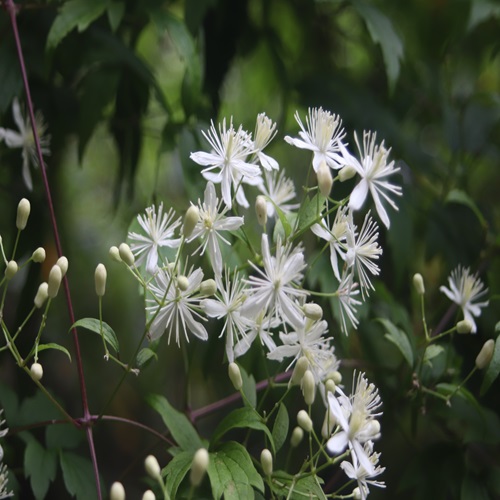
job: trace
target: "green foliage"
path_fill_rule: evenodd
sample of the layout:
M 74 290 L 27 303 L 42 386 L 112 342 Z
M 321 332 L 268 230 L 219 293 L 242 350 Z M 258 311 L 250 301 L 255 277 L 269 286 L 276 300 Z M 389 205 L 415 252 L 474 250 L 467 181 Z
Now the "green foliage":
M 273 425 L 272 431 L 272 435 L 275 448 L 277 453 L 281 449 L 286 440 L 289 428 L 289 417 L 288 412 L 286 406 L 281 402 Z
M 500 336 L 497 336 L 495 342 L 495 346 L 492 360 L 491 361 L 486 370 L 480 392 L 482 396 L 486 393 L 493 383 L 498 377 L 500 373 Z
M 57 454 L 55 450 L 49 449 L 45 449 L 34 439 L 30 439 L 27 444 L 24 456 L 24 467 L 27 477 L 29 477 L 32 490 L 37 500 L 45 498 L 50 484 L 56 478 L 57 464 Z
M 59 456 L 64 482 L 68 492 L 78 500 L 91 499 L 97 498 L 97 493 L 91 461 L 71 452 L 61 451 Z
M 75 322 L 70 329 L 71 330 L 74 328 L 82 328 L 89 331 L 103 336 L 107 344 L 114 349 L 115 352 L 119 353 L 119 343 L 116 334 L 112 328 L 105 322 L 98 319 L 92 318 L 84 318 Z

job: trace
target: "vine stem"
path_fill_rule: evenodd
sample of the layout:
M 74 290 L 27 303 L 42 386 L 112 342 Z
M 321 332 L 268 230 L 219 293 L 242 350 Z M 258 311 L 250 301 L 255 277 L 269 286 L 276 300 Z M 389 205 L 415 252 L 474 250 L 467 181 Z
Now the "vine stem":
M 18 10 L 13 1 L 14 0 L 5 0 L 4 5 L 9 15 L 15 41 L 16 49 L 26 96 L 27 106 L 31 124 L 37 157 L 43 181 L 57 253 L 59 257 L 63 255 L 51 193 L 38 134 L 36 127 L 35 116 L 27 74 L 17 23 L 17 17 Z M 82 359 L 76 328 L 72 328 L 72 332 L 77 366 L 83 411 L 83 421 L 87 426 L 86 433 L 96 484 L 98 499 L 102 499 L 99 473 L 92 431 L 89 425 L 91 421 L 91 415 L 89 409 Z M 63 284 L 71 326 L 75 323 L 75 317 L 69 287 L 67 276 L 63 278 Z

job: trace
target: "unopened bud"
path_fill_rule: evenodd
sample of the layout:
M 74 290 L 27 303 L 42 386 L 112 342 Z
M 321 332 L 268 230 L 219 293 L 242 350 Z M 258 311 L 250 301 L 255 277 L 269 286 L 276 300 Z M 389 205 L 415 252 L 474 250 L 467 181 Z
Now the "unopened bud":
M 34 300 L 34 304 L 37 309 L 41 308 L 47 299 L 48 297 L 48 283 L 44 282 L 40 284 L 40 285 Z
M 8 263 L 5 270 L 5 276 L 7 280 L 9 280 L 13 278 L 18 271 L 19 269 L 17 262 L 13 260 L 12 260 L 8 262 Z
M 112 259 L 117 262 L 122 262 L 122 261 L 118 247 L 114 246 L 111 246 L 109 250 L 109 254 Z
M 363 496 L 359 487 L 355 487 L 352 493 L 353 497 L 353 500 L 362 500 Z
M 217 286 L 215 280 L 213 279 L 207 279 L 202 282 L 200 286 L 200 294 L 204 296 L 211 296 L 215 294 L 217 290 Z
M 327 379 L 331 379 L 337 385 L 341 384 L 342 380 L 342 376 L 340 372 L 336 371 L 332 371 L 327 375 Z
M 142 498 L 142 500 L 156 500 L 156 497 L 153 491 L 151 490 L 146 490 L 143 495 Z
M 41 364 L 39 363 L 33 363 L 31 366 L 30 370 L 32 375 L 35 380 L 39 381 L 42 379 L 43 375 L 43 368 Z
M 308 414 L 305 410 L 300 410 L 297 415 L 297 421 L 299 425 L 303 430 L 307 432 L 311 432 L 313 428 L 313 424 L 311 419 Z
M 333 178 L 330 169 L 324 160 L 320 164 L 317 173 L 318 186 L 320 192 L 323 196 L 328 197 L 331 191 L 333 183 Z
M 468 320 L 462 320 L 458 322 L 457 322 L 456 326 L 458 334 L 468 334 L 472 332 L 473 327 L 472 323 Z
M 30 203 L 27 199 L 23 198 L 19 202 L 17 210 L 16 225 L 17 229 L 24 230 L 27 224 L 28 219 L 30 214 L 31 207 Z
M 266 198 L 262 195 L 258 195 L 256 199 L 255 206 L 255 210 L 257 217 L 257 218 L 259 225 L 264 226 L 267 222 L 267 203 Z
M 48 288 L 47 292 L 49 297 L 54 299 L 57 295 L 62 279 L 62 272 L 60 267 L 56 263 L 52 268 L 49 274 L 48 283 Z
M 298 426 L 297 426 L 293 429 L 292 434 L 290 440 L 290 445 L 294 448 L 298 446 L 301 442 L 303 438 L 304 434 L 304 432 L 302 428 Z
M 159 464 L 158 461 L 154 455 L 150 455 L 148 456 L 147 456 L 144 463 L 146 472 L 151 478 L 157 480 L 161 480 L 161 469 Z
M 484 344 L 481 350 L 477 356 L 475 362 L 477 368 L 482 369 L 486 368 L 490 363 L 493 357 L 494 352 L 495 348 L 495 341 L 492 339 L 488 339 Z
M 416 291 L 419 295 L 424 295 L 425 293 L 425 288 L 423 278 L 421 274 L 420 273 L 416 273 L 413 277 L 413 284 Z
M 316 390 L 316 386 L 314 376 L 310 370 L 306 370 L 302 378 L 301 382 L 301 386 L 304 399 L 306 404 L 309 406 L 313 404 L 315 399 Z
M 46 256 L 46 252 L 44 248 L 43 247 L 39 247 L 33 252 L 32 256 L 32 260 L 37 263 L 43 263 L 45 260 Z
M 95 286 L 96 294 L 100 297 L 104 296 L 106 287 L 107 273 L 106 267 L 101 263 L 97 265 L 95 272 Z
M 68 268 L 69 265 L 68 260 L 65 256 L 62 256 L 57 260 L 56 265 L 59 266 L 62 272 L 62 277 L 64 277 L 66 275 Z
M 122 483 L 120 482 L 114 482 L 111 487 L 110 492 L 110 500 L 125 500 L 125 490 Z
M 208 451 L 204 448 L 199 448 L 195 453 L 193 459 L 191 467 L 190 477 L 190 481 L 193 486 L 196 487 L 202 482 L 204 476 L 209 464 L 209 456 Z
M 273 470 L 273 458 L 271 453 L 269 449 L 266 448 L 262 450 L 260 458 L 261 463 L 263 471 L 266 476 L 270 476 L 272 474 Z
M 327 409 L 325 415 L 324 421 L 322 427 L 321 434 L 324 439 L 328 439 L 331 435 L 334 427 L 335 427 L 335 419 L 332 413 L 329 409 Z
M 188 289 L 189 285 L 189 280 L 186 276 L 182 275 L 179 275 L 177 279 L 177 285 L 180 291 L 185 291 Z
M 289 386 L 296 385 L 300 383 L 305 372 L 309 366 L 309 362 L 305 356 L 303 356 L 298 359 L 296 363 L 289 382 Z
M 355 168 L 350 165 L 345 166 L 339 170 L 338 175 L 340 182 L 343 182 L 350 179 L 355 176 L 357 172 L 356 172 Z
M 191 235 L 199 219 L 199 210 L 197 206 L 191 205 L 186 212 L 184 220 L 183 230 L 183 234 L 186 238 Z
M 323 316 L 323 312 L 322 307 L 315 303 L 306 303 L 303 307 L 303 312 L 306 317 L 315 321 L 320 321 Z
M 325 382 L 325 389 L 327 393 L 330 392 L 333 394 L 335 393 L 336 389 L 336 385 L 333 379 L 327 379 Z
M 126 243 L 121 243 L 119 247 L 119 255 L 121 259 L 122 260 L 129 266 L 133 266 L 135 259 L 133 254 L 128 244 Z
M 237 391 L 241 391 L 243 385 L 242 380 L 241 372 L 238 365 L 236 363 L 232 362 L 231 362 L 228 367 L 228 374 L 231 381 L 234 387 Z

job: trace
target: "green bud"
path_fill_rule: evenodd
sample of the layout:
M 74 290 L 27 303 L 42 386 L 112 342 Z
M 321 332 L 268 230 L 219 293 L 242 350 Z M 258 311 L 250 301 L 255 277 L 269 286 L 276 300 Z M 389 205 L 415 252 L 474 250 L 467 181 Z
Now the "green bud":
M 293 429 L 292 434 L 290 440 L 290 445 L 294 448 L 298 446 L 301 442 L 304 436 L 304 432 L 302 428 L 298 426 L 297 426 Z
M 117 262 L 122 262 L 122 259 L 121 259 L 118 247 L 114 246 L 111 246 L 109 250 L 109 254 L 112 259 Z
M 267 203 L 266 198 L 262 195 L 258 195 L 256 199 L 255 208 L 255 213 L 256 211 L 257 218 L 259 225 L 264 226 L 267 222 Z
M 420 273 L 416 273 L 413 277 L 413 284 L 416 291 L 419 295 L 424 295 L 425 293 L 425 288 L 423 278 L 421 274 Z
M 34 300 L 34 304 L 37 309 L 41 308 L 47 299 L 48 297 L 48 283 L 44 282 L 40 284 L 40 285 Z
M 39 247 L 33 252 L 32 256 L 32 260 L 37 263 L 43 263 L 45 260 L 46 256 L 46 252 L 44 248 L 43 247 Z
M 305 403 L 309 406 L 313 404 L 315 399 L 316 390 L 316 386 L 314 376 L 310 370 L 306 370 L 302 378 L 301 382 L 302 392 L 304 397 Z
M 327 379 L 325 382 L 325 389 L 327 393 L 330 392 L 333 394 L 335 393 L 336 389 L 336 385 L 333 379 Z
M 242 380 L 241 372 L 238 365 L 233 362 L 229 364 L 228 369 L 228 374 L 231 381 L 234 387 L 237 391 L 240 391 L 243 385 Z
M 325 413 L 325 417 L 323 422 L 321 434 L 324 439 L 328 439 L 331 435 L 336 423 L 333 415 L 329 409 L 330 408 L 328 408 Z
M 18 272 L 19 268 L 17 262 L 13 260 L 12 260 L 8 262 L 8 263 L 5 270 L 5 276 L 7 280 L 11 280 L 15 275 Z
M 313 424 L 311 419 L 308 414 L 305 410 L 300 410 L 297 415 L 297 421 L 300 427 L 305 431 L 309 433 L 311 432 L 313 428 Z
M 48 283 L 48 288 L 47 292 L 49 297 L 54 299 L 57 295 L 62 279 L 62 271 L 60 267 L 56 263 L 52 268 L 49 274 Z
M 97 265 L 95 272 L 95 286 L 96 294 L 100 297 L 104 296 L 106 287 L 107 275 L 107 271 L 105 266 L 101 263 Z
M 35 380 L 39 381 L 42 379 L 43 375 L 43 368 L 41 364 L 39 363 L 33 363 L 31 366 L 30 370 L 32 375 Z
M 323 316 L 323 312 L 322 307 L 315 303 L 306 303 L 302 308 L 305 316 L 310 319 L 317 321 L 321 320 Z
M 487 367 L 490 363 L 493 357 L 495 346 L 495 341 L 492 339 L 488 339 L 484 344 L 481 350 L 477 356 L 475 362 L 477 368 L 482 370 Z
M 161 469 L 159 464 L 158 461 L 154 455 L 150 455 L 146 457 L 144 464 L 146 472 L 151 478 L 157 480 L 161 480 Z
M 211 296 L 215 294 L 217 290 L 217 286 L 215 280 L 213 279 L 207 279 L 202 282 L 200 286 L 200 294 L 203 296 Z
M 468 320 L 461 320 L 456 324 L 457 332 L 460 334 L 468 334 L 472 332 L 473 327 L 472 323 Z
M 317 172 L 318 187 L 320 192 L 323 196 L 328 197 L 331 191 L 333 184 L 333 180 L 330 168 L 328 166 L 324 160 L 321 162 Z
M 110 500 L 125 500 L 125 490 L 121 482 L 114 482 L 111 487 L 110 492 Z
M 56 265 L 58 265 L 59 266 L 62 272 L 62 277 L 64 277 L 66 275 L 68 268 L 69 265 L 68 260 L 65 256 L 62 256 L 57 260 Z
M 209 456 L 208 451 L 204 448 L 199 448 L 195 453 L 193 459 L 191 467 L 190 477 L 190 481 L 193 486 L 196 487 L 200 485 L 202 481 L 209 464 Z
M 191 235 L 199 219 L 199 210 L 197 206 L 191 205 L 186 212 L 184 220 L 183 230 L 183 234 L 187 239 Z
M 146 490 L 143 495 L 142 498 L 142 500 L 156 500 L 156 497 L 153 491 L 151 490 Z
M 119 250 L 119 255 L 121 259 L 124 262 L 129 266 L 133 266 L 135 259 L 133 254 L 128 244 L 124 243 L 121 243 L 118 250 Z
M 188 289 L 189 285 L 189 280 L 186 276 L 182 275 L 179 275 L 177 279 L 177 285 L 180 291 L 185 291 Z
M 350 165 L 345 166 L 339 170 L 338 177 L 340 181 L 340 182 L 344 182 L 350 179 L 355 176 L 357 172 L 356 172 L 355 168 Z
M 289 386 L 296 385 L 300 383 L 305 372 L 309 366 L 309 362 L 305 356 L 303 356 L 298 359 L 296 363 L 289 382 Z
M 263 471 L 266 476 L 270 476 L 272 474 L 273 470 L 273 458 L 271 453 L 269 449 L 268 450 L 267 448 L 262 450 L 260 458 L 261 463 Z
M 23 198 L 19 202 L 17 210 L 16 225 L 17 229 L 24 230 L 27 224 L 28 219 L 30 214 L 30 210 L 31 208 L 30 203 L 27 199 Z

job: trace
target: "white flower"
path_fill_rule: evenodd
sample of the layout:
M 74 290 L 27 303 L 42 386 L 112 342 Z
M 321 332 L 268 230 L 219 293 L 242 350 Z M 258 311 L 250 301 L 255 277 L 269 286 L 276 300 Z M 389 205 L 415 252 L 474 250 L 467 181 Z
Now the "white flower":
M 286 136 L 285 141 L 299 148 L 311 150 L 314 154 L 312 163 L 315 172 L 317 172 L 322 161 L 325 161 L 330 168 L 338 169 L 345 165 L 339 159 L 340 146 L 345 135 L 341 120 L 339 116 L 323 110 L 320 106 L 320 108 L 308 109 L 308 115 L 306 118 L 306 128 L 303 124 L 298 113 L 295 113 L 295 117 L 301 129 L 299 132 L 300 139 Z
M 348 333 L 346 315 L 349 320 L 353 328 L 356 329 L 359 322 L 356 316 L 357 310 L 357 306 L 361 305 L 361 301 L 357 300 L 355 296 L 359 295 L 358 283 L 354 282 L 352 273 L 344 272 L 340 283 L 336 293 L 340 304 L 341 326 L 342 331 L 346 336 Z
M 329 408 L 333 418 L 338 425 L 338 429 L 326 443 L 328 451 L 334 455 L 341 454 L 348 446 L 359 463 L 366 471 L 369 476 L 375 474 L 375 468 L 364 447 L 365 443 L 380 437 L 380 425 L 374 417 L 378 416 L 382 413 L 373 413 L 382 405 L 377 389 L 373 384 L 369 384 L 363 373 L 359 373 L 357 379 L 353 384 L 351 397 L 347 397 L 341 389 L 337 387 L 338 396 L 329 391 L 328 396 Z
M 154 274 L 158 267 L 158 248 L 162 247 L 177 248 L 180 244 L 180 239 L 173 239 L 174 231 L 181 225 L 181 219 L 173 220 L 175 215 L 174 211 L 171 208 L 167 213 L 163 213 L 163 203 L 161 203 L 157 211 L 154 205 L 145 209 L 145 214 L 136 216 L 138 221 L 145 234 L 141 234 L 134 232 L 129 232 L 128 237 L 130 241 L 130 247 L 136 259 L 136 264 L 140 265 L 146 260 L 146 269 L 150 274 Z
M 276 211 L 274 206 L 276 206 L 286 214 L 298 208 L 300 204 L 291 204 L 287 202 L 291 201 L 296 195 L 295 188 L 292 180 L 286 177 L 285 177 L 283 169 L 282 171 L 264 172 L 264 182 L 259 183 L 258 188 L 267 198 L 267 214 L 269 218 L 274 216 Z
M 251 320 L 241 314 L 241 308 L 246 298 L 245 284 L 236 271 L 231 282 L 226 271 L 225 287 L 221 280 L 218 283 L 217 299 L 205 299 L 201 302 L 201 306 L 209 317 L 214 317 L 220 319 L 226 317 L 225 322 L 219 337 L 221 337 L 226 333 L 226 353 L 229 363 L 234 362 L 235 356 L 234 346 L 237 341 L 246 338 L 246 332 L 251 324 Z
M 191 153 L 191 159 L 206 168 L 201 171 L 206 179 L 215 183 L 221 183 L 222 197 L 228 208 L 232 208 L 231 185 L 233 185 L 237 203 L 247 209 L 249 205 L 240 183 L 256 184 L 260 181 L 259 177 L 261 173 L 259 166 L 246 162 L 248 156 L 253 153 L 253 142 L 249 133 L 243 130 L 241 125 L 238 130 L 233 129 L 232 119 L 227 130 L 225 118 L 217 133 L 213 122 L 208 132 L 201 132 L 214 150 L 210 153 L 202 152 Z M 218 168 L 219 172 L 212 172 Z
M 277 161 L 271 157 L 263 153 L 263 149 L 267 146 L 277 133 L 276 128 L 276 124 L 268 117 L 264 113 L 260 113 L 257 117 L 254 141 L 254 150 L 261 165 L 267 170 L 279 170 L 279 165 Z
M 307 292 L 297 285 L 302 278 L 302 271 L 306 266 L 303 253 L 298 248 L 292 249 L 291 245 L 283 245 L 279 238 L 276 245 L 276 257 L 271 256 L 267 234 L 262 234 L 261 248 L 264 270 L 257 268 L 253 262 L 248 262 L 261 276 L 251 276 L 245 281 L 252 286 L 248 298 L 243 307 L 243 313 L 251 317 L 256 317 L 260 312 L 264 311 L 272 317 L 277 317 L 292 323 L 301 323 L 303 314 L 295 299 L 306 296 Z
M 489 301 L 473 303 L 482 297 L 488 292 L 483 283 L 476 274 L 471 274 L 470 269 L 459 266 L 453 270 L 448 280 L 449 288 L 441 285 L 440 291 L 444 293 L 449 299 L 461 307 L 464 315 L 464 319 L 469 321 L 472 325 L 472 333 L 477 333 L 477 327 L 473 317 L 479 317 L 481 313 L 481 308 L 488 306 Z
M 267 349 L 270 353 L 276 349 L 276 344 L 273 338 L 272 329 L 276 328 L 280 323 L 279 318 L 272 318 L 264 315 L 263 311 L 254 319 L 250 320 L 247 332 L 245 337 L 238 341 L 234 348 L 235 357 L 239 357 L 246 353 L 255 339 L 259 337 L 261 344 L 266 346 Z
M 376 209 L 379 216 L 386 227 L 390 228 L 390 221 L 387 213 L 382 203 L 382 198 L 386 200 L 395 210 L 399 210 L 395 203 L 386 192 L 392 193 L 398 196 L 402 195 L 401 187 L 397 186 L 388 182 L 385 178 L 401 170 L 394 167 L 394 161 L 387 163 L 390 151 L 385 148 L 383 140 L 380 145 L 376 145 L 376 134 L 365 131 L 363 135 L 363 149 L 360 145 L 356 133 L 355 138 L 361 159 L 360 162 L 346 150 L 342 144 L 342 154 L 346 165 L 352 166 L 361 177 L 361 181 L 356 186 L 353 190 L 350 196 L 349 206 L 352 210 L 356 210 L 360 209 L 364 202 L 369 190 L 375 203 Z
M 368 295 L 370 289 L 375 290 L 367 272 L 375 276 L 379 274 L 380 270 L 378 266 L 374 261 L 382 254 L 382 250 L 377 241 L 378 237 L 378 225 L 372 218 L 369 211 L 365 216 L 361 231 L 357 234 L 357 227 L 352 220 L 352 213 L 349 214 L 349 222 L 346 233 L 346 243 L 347 251 L 344 258 L 349 268 L 355 269 L 361 286 L 361 291 L 364 299 L 365 290 Z
M 227 207 L 221 210 L 222 204 L 217 198 L 214 184 L 209 181 L 205 189 L 203 204 L 199 199 L 199 219 L 188 242 L 198 238 L 202 238 L 202 243 L 196 252 L 201 250 L 202 255 L 208 247 L 208 251 L 213 269 L 216 276 L 221 276 L 223 267 L 222 256 L 219 244 L 219 239 L 228 245 L 231 243 L 221 235 L 219 231 L 232 231 L 236 230 L 242 225 L 244 221 L 243 217 L 226 217 Z
M 204 341 L 209 337 L 205 327 L 196 318 L 207 321 L 199 312 L 200 297 L 193 295 L 199 291 L 203 276 L 201 269 L 196 269 L 183 279 L 178 281 L 172 269 L 160 269 L 154 279 L 154 283 L 149 283 L 148 288 L 155 298 L 148 298 L 147 303 L 152 304 L 145 308 L 152 321 L 149 330 L 148 335 L 151 340 L 155 340 L 164 334 L 168 329 L 168 344 L 174 333 L 176 343 L 180 346 L 180 331 L 184 333 L 186 339 L 189 343 L 188 331 Z
M 22 173 L 24 182 L 30 191 L 33 189 L 31 173 L 29 167 L 31 162 L 33 166 L 37 167 L 39 163 L 37 155 L 35 142 L 32 129 L 29 118 L 23 119 L 18 99 L 14 97 L 12 109 L 14 120 L 20 132 L 8 129 L 0 128 L 0 140 L 4 140 L 6 144 L 9 148 L 22 148 L 22 156 L 23 160 Z M 40 143 L 42 155 L 50 155 L 50 136 L 44 135 L 47 128 L 41 113 L 37 112 L 35 116 L 35 124 Z

